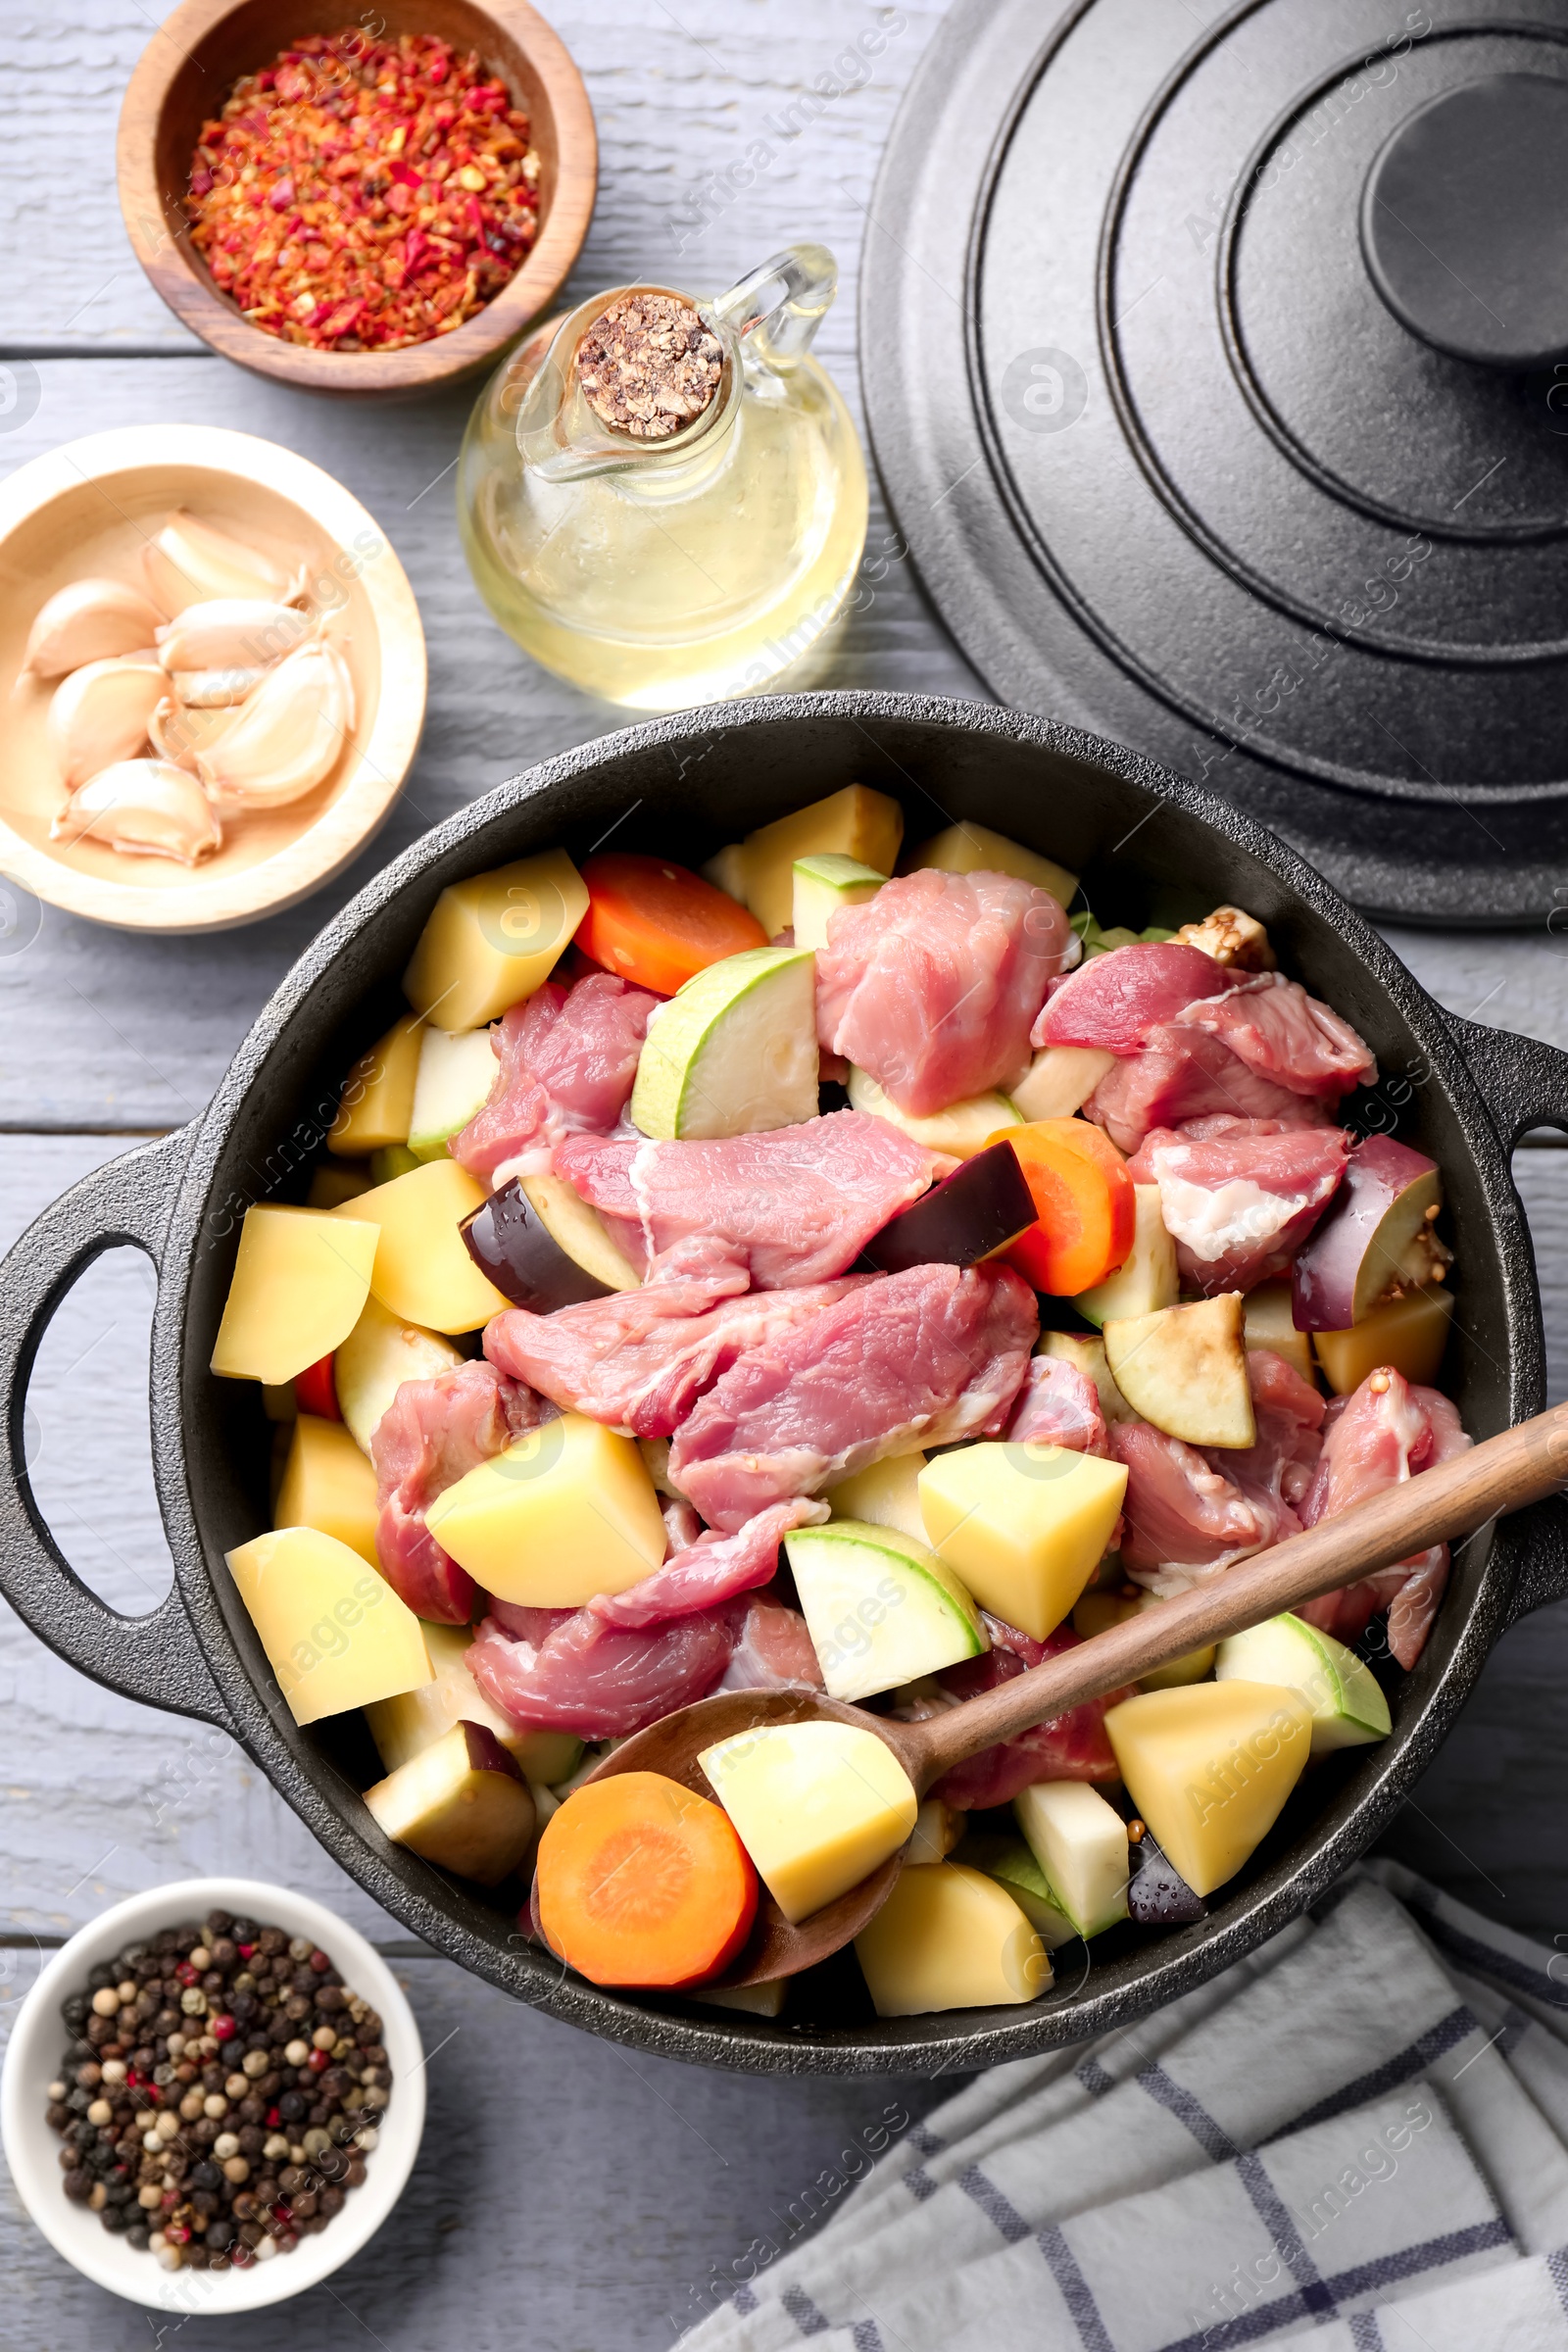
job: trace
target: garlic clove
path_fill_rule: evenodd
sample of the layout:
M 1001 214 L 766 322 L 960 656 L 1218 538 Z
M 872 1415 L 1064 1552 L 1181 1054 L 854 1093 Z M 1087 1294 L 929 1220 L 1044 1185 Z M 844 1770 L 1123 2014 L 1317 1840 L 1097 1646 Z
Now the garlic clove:
M 222 847 L 220 823 L 198 783 L 182 769 L 159 759 L 139 759 L 115 763 L 77 788 L 51 824 L 51 838 L 65 841 L 94 840 L 127 855 L 164 857 L 192 867 Z
M 170 673 L 214 668 L 270 666 L 313 635 L 318 624 L 310 614 L 276 602 L 249 599 L 221 599 L 191 606 L 173 621 L 157 629 L 161 662 Z
M 212 749 L 236 716 L 236 707 L 202 708 L 184 706 L 175 696 L 165 693 L 151 713 L 147 733 L 154 751 L 163 759 L 194 775 L 198 773 L 198 755 Z M 170 682 L 163 672 L 159 672 L 165 686 Z
M 142 561 L 150 592 L 167 616 L 175 617 L 192 606 L 219 600 L 252 600 L 287 604 L 297 592 L 306 567 L 287 568 L 215 525 L 181 510 L 171 514 L 157 534 L 142 547 Z
M 139 591 L 110 578 L 89 577 L 70 584 L 48 599 L 33 621 L 24 657 L 23 673 L 55 678 L 93 662 L 130 655 L 151 645 L 163 622 L 160 614 Z
M 293 653 L 264 679 L 212 748 L 196 753 L 196 771 L 218 799 L 247 808 L 278 808 L 298 799 L 323 781 L 337 763 L 354 724 L 354 694 L 346 662 L 332 646 L 318 640 Z
M 115 763 L 134 759 L 147 743 L 151 714 L 169 683 L 154 652 L 92 662 L 71 672 L 57 688 L 51 702 L 47 723 L 48 740 L 65 784 L 72 789 Z
M 263 667 L 231 666 L 171 672 L 171 682 L 179 701 L 191 709 L 229 708 L 243 701 L 266 674 Z

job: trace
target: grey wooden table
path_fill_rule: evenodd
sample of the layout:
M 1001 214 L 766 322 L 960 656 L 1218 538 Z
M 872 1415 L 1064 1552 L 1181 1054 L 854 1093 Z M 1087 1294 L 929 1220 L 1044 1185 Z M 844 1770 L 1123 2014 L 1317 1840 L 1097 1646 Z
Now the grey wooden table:
M 390 2352 L 636 2352 L 664 2345 L 709 2305 L 712 2281 L 755 2236 L 796 2230 L 831 2197 L 856 2135 L 884 2117 L 917 2116 L 945 2086 L 884 2082 L 757 2082 L 633 2058 L 516 2006 L 414 1945 L 336 1869 L 224 1736 L 128 1704 L 78 1679 L 0 1608 L 0 2033 L 47 1949 L 121 1894 L 194 1873 L 237 1867 L 318 1893 L 397 1956 L 429 2048 L 430 2129 L 399 2221 L 333 2282 L 280 2311 L 227 2327 L 186 2322 L 180 2342 L 311 2352 L 366 2340 Z M 40 909 L 0 940 L 0 1248 L 70 1180 L 138 1138 L 181 1123 L 201 1108 L 250 1021 L 305 941 L 380 858 L 507 774 L 613 726 L 616 717 L 532 667 L 488 619 L 460 556 L 448 478 L 468 398 L 461 394 L 372 414 L 294 396 L 207 356 L 149 293 L 121 230 L 112 176 L 120 92 L 158 14 L 134 0 L 6 0 L 0 19 L 0 470 L 90 430 L 131 420 L 218 420 L 295 446 L 347 482 L 393 539 L 422 606 L 432 672 L 428 734 L 402 805 L 374 852 L 336 888 L 282 918 L 212 941 L 139 942 Z M 717 290 L 791 236 L 821 236 L 839 254 L 844 289 L 817 346 L 857 409 L 855 296 L 862 241 L 898 231 L 870 215 L 875 164 L 898 99 L 941 13 L 914 0 L 574 0 L 555 21 L 584 69 L 601 126 L 603 193 L 573 292 L 654 271 L 701 290 Z M 1512 1634 L 1389 1844 L 1482 1909 L 1547 1939 L 1568 1929 L 1568 1847 L 1560 1804 L 1568 1754 L 1568 1613 L 1559 1608 Z M 102 1259 L 58 1315 L 34 1375 L 28 1433 L 36 1489 L 75 1567 L 109 1602 L 130 1613 L 155 1603 L 171 1577 L 153 1499 L 143 1406 L 152 1276 L 134 1252 Z M 874 493 L 866 575 L 824 682 L 985 695 L 925 603 Z M 1453 1009 L 1568 1045 L 1568 943 L 1548 936 L 1407 934 L 1394 942 L 1427 986 Z M 148 2317 L 86 2286 L 37 2237 L 0 2181 L 1 2341 L 40 2352 L 117 2352 L 169 2339 Z M 1568 1228 L 1568 1153 L 1543 1137 L 1515 1162 L 1541 1253 L 1556 1398 L 1568 1394 L 1568 1296 L 1556 1255 Z M 846 45 L 873 24 L 887 37 L 868 78 Z M 742 189 L 727 171 L 760 140 L 774 160 Z

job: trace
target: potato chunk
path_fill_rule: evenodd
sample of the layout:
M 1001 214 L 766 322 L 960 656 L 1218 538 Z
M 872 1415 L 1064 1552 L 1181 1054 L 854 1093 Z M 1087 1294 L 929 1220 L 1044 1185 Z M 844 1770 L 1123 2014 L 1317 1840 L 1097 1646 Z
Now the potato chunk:
M 886 1903 L 856 1938 L 855 1949 L 877 2014 L 889 2017 L 1030 2002 L 1051 1986 L 1054 1974 L 1045 1942 L 1008 1892 L 993 1878 L 961 1864 L 906 1865 Z
M 344 1424 L 302 1412 L 296 1419 L 274 1511 L 276 1527 L 311 1527 L 347 1544 L 372 1567 L 379 1568 L 374 1537 L 378 1513 L 376 1477 L 371 1465 Z
M 432 1672 L 419 1621 L 379 1574 L 349 1546 L 315 1529 L 293 1527 L 261 1536 L 227 1553 L 227 1565 L 292 1714 L 301 1726 L 428 1683 Z
M 741 846 L 733 871 L 744 886 L 740 894 L 770 939 L 793 922 L 794 861 L 820 852 L 843 854 L 880 874 L 892 874 L 903 835 L 904 815 L 896 800 L 858 783 L 752 832 Z
M 424 1622 L 422 1630 L 434 1680 L 370 1704 L 365 1712 L 384 1770 L 390 1775 L 444 1736 L 461 1720 L 484 1726 L 515 1760 L 530 1783 L 548 1787 L 570 1776 L 581 1757 L 583 1742 L 573 1734 L 518 1727 L 482 1695 L 466 1662 L 473 1637 L 472 1628 Z
M 346 1212 L 360 1207 L 358 1200 L 331 1213 L 271 1203 L 254 1204 L 245 1215 L 233 1273 L 211 1361 L 211 1370 L 220 1377 L 255 1379 L 270 1387 L 281 1386 L 335 1349 L 355 1326 L 368 1295 L 379 1236 L 375 1223 Z
M 896 1755 L 877 1734 L 836 1722 L 818 1721 L 760 1727 L 718 1742 L 703 1751 L 698 1760 L 760 1874 L 787 1920 L 795 1925 L 853 1887 L 906 1844 L 918 1814 L 915 1792 Z
M 363 1794 L 365 1803 L 386 1836 L 432 1863 L 488 1887 L 496 1886 L 522 1862 L 534 1838 L 535 1802 L 519 1768 L 487 1728 L 466 1719 Z
M 1416 1290 L 1374 1309 L 1361 1322 L 1344 1330 L 1312 1334 L 1312 1345 L 1331 1389 L 1338 1396 L 1352 1393 L 1371 1372 L 1386 1364 L 1399 1371 L 1410 1383 L 1425 1386 L 1436 1382 L 1447 1344 L 1454 1306 L 1453 1294 L 1446 1290 Z
M 587 911 L 588 893 L 570 858 L 561 850 L 553 850 L 449 886 L 438 898 L 404 978 L 404 990 L 416 1014 L 450 1032 L 477 1029 L 533 994 L 548 976 Z
M 373 1226 L 380 1235 L 368 1285 L 381 1304 L 402 1320 L 450 1335 L 477 1329 L 511 1303 L 475 1266 L 459 1230 L 461 1221 L 487 1198 L 483 1189 L 456 1160 L 438 1159 L 416 1166 L 362 1195 L 330 1215 L 334 1220 L 350 1216 Z
M 1129 1793 L 1168 1859 L 1196 1893 L 1205 1895 L 1235 1876 L 1273 1825 L 1308 1760 L 1312 1728 L 1312 1708 L 1295 1689 L 1233 1680 L 1143 1693 L 1108 1710 L 1104 1725 Z
M 1032 1443 L 980 1443 L 937 1456 L 917 1476 L 920 1503 L 929 1543 L 959 1576 L 981 1605 L 1041 1642 L 1068 1615 L 1096 1570 L 1121 1510 L 1127 1476 L 1124 1466 L 1055 1446 Z
M 408 1140 L 424 1023 L 413 1014 L 402 1016 L 384 1036 L 353 1064 L 344 1082 L 338 1111 L 327 1138 L 328 1150 L 343 1157 L 356 1157 Z
M 434 1499 L 426 1514 L 427 1526 L 442 1547 L 490 1593 L 523 1606 L 576 1608 L 598 1593 L 616 1593 L 643 1580 L 664 1557 L 665 1533 L 658 1496 L 634 1441 L 579 1414 L 567 1413 L 523 1437 L 499 1455 L 482 1463 Z
M 1077 891 L 1077 876 L 1057 863 L 986 827 L 968 820 L 955 823 L 911 852 L 906 862 L 906 870 L 935 868 L 959 875 L 984 870 L 1004 873 L 1043 888 L 1065 908 Z

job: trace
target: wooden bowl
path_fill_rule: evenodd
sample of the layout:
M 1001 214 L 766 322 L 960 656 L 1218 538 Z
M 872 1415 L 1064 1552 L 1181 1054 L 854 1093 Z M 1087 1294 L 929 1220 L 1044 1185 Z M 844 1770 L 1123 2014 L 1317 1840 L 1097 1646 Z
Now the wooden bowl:
M 418 610 L 403 567 L 368 510 L 319 467 L 272 443 L 228 429 L 183 425 L 127 426 L 79 439 L 25 465 L 0 485 L 0 693 L 5 699 L 6 758 L 0 776 L 0 871 L 41 901 L 116 928 L 172 933 L 203 932 L 242 925 L 296 903 L 339 872 L 376 832 L 394 802 L 417 748 L 425 707 L 425 649 Z M 48 710 L 57 683 L 20 675 L 28 629 L 48 596 L 77 578 L 105 575 L 142 584 L 141 546 L 169 512 L 183 507 L 282 561 L 308 560 L 313 600 L 330 612 L 329 633 L 348 663 L 355 691 L 356 727 L 336 766 L 318 788 L 287 807 L 225 820 L 223 848 L 192 869 L 163 858 L 132 857 L 91 840 L 52 841 L 49 824 L 67 797 L 45 735 Z
M 540 163 L 540 233 L 527 259 L 500 294 L 465 325 L 420 344 L 388 353 L 317 351 L 258 330 L 217 286 L 189 241 L 184 203 L 190 165 L 203 122 L 216 115 L 234 80 L 269 64 L 290 39 L 341 31 L 354 15 L 346 0 L 182 0 L 146 46 L 127 86 L 118 128 L 117 167 L 122 209 L 133 250 L 156 290 L 185 325 L 224 357 L 292 385 L 334 395 L 408 394 L 426 391 L 491 366 L 554 298 L 576 260 L 592 215 L 597 187 L 597 140 L 592 109 L 580 74 L 559 36 L 526 1 L 383 0 L 374 17 L 388 37 L 423 31 L 475 51 L 500 74 L 527 114 Z

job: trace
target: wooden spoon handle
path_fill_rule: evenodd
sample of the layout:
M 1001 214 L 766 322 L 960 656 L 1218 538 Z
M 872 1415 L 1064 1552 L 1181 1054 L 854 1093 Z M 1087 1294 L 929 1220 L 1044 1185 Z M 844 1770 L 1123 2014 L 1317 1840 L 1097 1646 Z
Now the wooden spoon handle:
M 1568 1481 L 1568 1404 L 1524 1423 L 1166 1601 L 1112 1628 L 979 1696 L 922 1723 L 899 1728 L 900 1745 L 919 1755 L 921 1787 L 992 1744 L 1017 1736 L 1082 1702 L 1123 1688 L 1160 1666 L 1454 1537 L 1473 1532 L 1495 1516 L 1539 1499 Z

